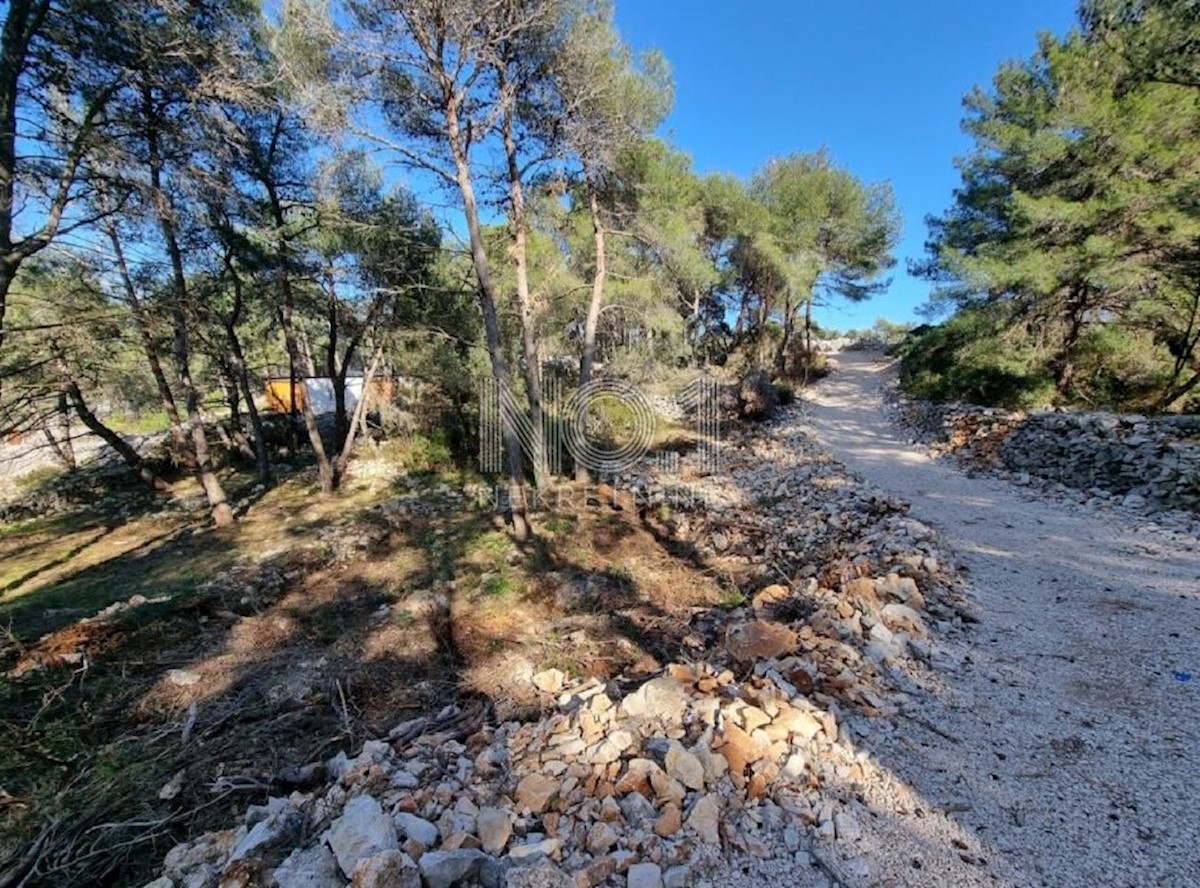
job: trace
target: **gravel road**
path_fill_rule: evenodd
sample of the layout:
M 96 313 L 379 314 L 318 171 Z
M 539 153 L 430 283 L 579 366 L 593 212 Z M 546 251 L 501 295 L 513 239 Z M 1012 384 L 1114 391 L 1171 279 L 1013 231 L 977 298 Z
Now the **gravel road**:
M 980 620 L 960 642 L 944 645 L 935 662 L 944 687 L 933 697 L 914 698 L 903 716 L 863 740 L 863 748 L 902 788 L 878 790 L 863 841 L 874 884 L 919 885 L 960 884 L 1074 886 L 1200 885 L 1200 560 L 1197 548 L 1142 530 L 1112 513 L 1096 514 L 1042 498 L 995 478 L 973 478 L 907 444 L 884 417 L 882 393 L 889 367 L 875 355 L 843 353 L 839 371 L 808 394 L 814 431 L 831 452 L 878 487 L 912 504 L 912 515 L 936 528 L 968 569 Z

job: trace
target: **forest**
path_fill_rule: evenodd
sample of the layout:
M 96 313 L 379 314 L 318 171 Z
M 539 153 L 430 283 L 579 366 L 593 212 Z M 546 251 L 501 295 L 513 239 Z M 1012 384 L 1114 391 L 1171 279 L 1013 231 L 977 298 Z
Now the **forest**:
M 964 130 L 974 142 L 971 152 L 959 161 L 962 183 L 948 212 L 931 220 L 926 259 L 914 262 L 914 270 L 932 283 L 931 314 L 954 316 L 941 325 L 924 329 L 904 346 L 906 383 L 912 391 L 930 396 L 1014 407 L 1037 407 L 1053 404 L 1150 412 L 1195 411 L 1200 380 L 1200 150 L 1200 52 L 1197 48 L 1197 6 L 1188 0 L 1149 3 L 1096 1 L 1082 4 L 1079 28 L 1063 38 L 1043 34 L 1036 56 L 1002 66 L 989 90 L 978 86 L 965 100 Z
M 1125 883 L 1174 883 L 1153 866 L 1183 858 L 1133 815 L 1146 792 L 1193 791 L 1187 779 L 1142 779 L 1124 761 L 1095 768 L 1127 782 L 1102 802 L 1070 794 L 1100 785 L 1070 769 L 1093 754 L 1158 744 L 1162 724 L 1119 740 L 1093 740 L 1118 692 L 1088 682 L 1113 663 L 1108 641 L 1073 649 L 1051 631 L 1050 610 L 1078 605 L 1079 638 L 1111 630 L 1087 619 L 1155 619 L 1153 601 L 1194 587 L 1194 567 L 1148 568 L 1194 552 L 1200 394 L 1200 4 L 1195 0 L 1082 0 L 1070 30 L 1039 35 L 1034 56 L 1002 63 L 989 85 L 961 84 L 966 152 L 919 256 L 905 256 L 899 186 L 813 139 L 721 173 L 671 129 L 679 82 L 665 53 L 627 41 L 610 0 L 3 0 L 0 48 L 0 887 L 79 885 L 216 888 L 721 885 L 1022 884 L 1063 874 L 1061 825 L 1111 802 L 1109 856 L 1142 869 Z M 1079 515 L 979 490 L 908 446 L 929 429 L 1008 482 L 1036 488 L 1039 453 L 997 470 L 1005 440 L 1032 441 L 1077 475 L 1081 508 L 1170 538 L 1069 557 L 1039 546 L 1108 540 Z M 645 432 L 637 466 L 546 456 L 573 432 L 614 453 Z M 1189 633 L 1157 631 L 1171 691 L 1190 690 Z M 826 308 L 871 306 L 881 315 L 870 329 L 833 330 Z M 918 327 L 893 300 L 904 275 L 929 295 Z M 1171 593 L 1134 600 L 1127 567 Z M 1190 718 L 1190 704 L 1139 689 L 1149 702 Z M 1057 682 L 1035 710 L 1031 676 Z M 998 721 L 1017 726 L 1018 748 L 995 739 Z M 1108 461 L 1095 472 L 1071 448 L 1087 447 Z M 1063 713 L 1093 693 L 1104 712 Z M 608 391 L 579 409 L 563 392 Z M 898 403 L 930 426 L 908 434 Z M 1029 774 L 1058 782 L 1031 799 Z
M 294 406 L 325 492 L 339 486 L 358 431 L 344 399 L 346 375 L 420 380 L 428 393 L 420 431 L 469 456 L 475 379 L 486 374 L 524 399 L 539 430 L 544 367 L 567 358 L 575 382 L 586 385 L 599 362 L 625 373 L 726 364 L 732 355 L 781 377 L 802 375 L 813 332 L 811 302 L 836 295 L 860 301 L 884 287 L 900 222 L 887 184 L 862 182 L 823 151 L 767 159 L 751 179 L 696 174 L 685 152 L 654 135 L 672 103 L 667 61 L 653 51 L 637 55 L 620 41 L 608 6 L 547 0 L 535 3 L 455 3 L 347 4 L 344 9 L 291 1 L 270 21 L 251 3 L 14 3 L 6 23 L 4 205 L 0 305 L 4 423 L 50 435 L 76 420 L 113 445 L 152 485 L 166 483 L 106 423 L 158 418 L 170 431 L 172 460 L 198 477 L 218 525 L 234 520 L 218 472 L 226 461 L 251 461 L 263 481 L 272 477 L 272 428 L 256 403 L 267 378 L 329 377 L 338 401 L 327 441 L 308 401 Z M 634 335 L 639 349 L 617 349 Z

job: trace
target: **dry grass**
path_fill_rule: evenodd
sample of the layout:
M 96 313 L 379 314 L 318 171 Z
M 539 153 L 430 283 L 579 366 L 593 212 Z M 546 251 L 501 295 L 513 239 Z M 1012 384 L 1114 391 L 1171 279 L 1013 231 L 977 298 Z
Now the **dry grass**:
M 436 712 L 448 702 L 470 703 L 494 719 L 536 713 L 543 705 L 527 678 L 553 665 L 573 675 L 630 676 L 700 652 L 710 641 L 690 625 L 695 609 L 718 606 L 724 593 L 717 579 L 670 552 L 656 518 L 604 504 L 540 515 L 538 541 L 519 549 L 494 517 L 447 503 L 443 510 L 387 513 L 370 507 L 398 496 L 396 489 L 352 488 L 336 498 L 319 497 L 310 479 L 298 475 L 260 497 L 234 530 L 207 529 L 200 516 L 108 518 L 94 512 L 6 529 L 0 538 L 10 590 L 0 605 L 12 628 L 0 657 L 8 678 L 0 688 L 0 881 L 32 864 L 31 884 L 142 884 L 174 841 L 228 824 L 232 810 L 288 790 L 286 771 L 384 734 L 399 720 Z M 407 497 L 423 506 L 437 505 L 440 478 L 433 476 Z M 145 602 L 90 620 L 106 606 L 137 595 Z M 174 781 L 178 794 L 162 798 L 159 791 Z M 345 538 L 367 542 L 346 550 Z

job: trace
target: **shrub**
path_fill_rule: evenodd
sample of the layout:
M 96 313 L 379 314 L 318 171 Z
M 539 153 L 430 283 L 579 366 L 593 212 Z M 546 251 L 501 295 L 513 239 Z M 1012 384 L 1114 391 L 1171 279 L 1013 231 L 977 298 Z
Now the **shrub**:
M 1055 397 L 1053 376 L 1048 367 L 1048 355 L 1025 330 L 1009 324 L 1006 314 L 1000 306 L 964 309 L 941 325 L 916 328 L 896 350 L 901 357 L 900 378 L 902 387 L 911 394 L 936 400 L 954 400 L 1017 409 L 1030 409 L 1052 403 Z
M 1074 379 L 1072 397 L 1089 405 L 1109 407 L 1115 409 L 1144 409 L 1156 403 L 1170 383 L 1172 365 L 1166 352 L 1156 347 L 1150 333 L 1125 329 L 1112 324 L 1091 328 L 1082 338 L 1075 352 L 1076 373 Z

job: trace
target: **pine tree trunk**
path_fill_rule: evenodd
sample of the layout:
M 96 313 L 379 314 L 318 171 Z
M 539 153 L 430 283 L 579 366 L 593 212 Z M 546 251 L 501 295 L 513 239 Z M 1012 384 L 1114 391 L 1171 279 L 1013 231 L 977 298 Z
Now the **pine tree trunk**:
M 346 373 L 353 356 L 355 345 L 353 338 L 345 359 L 339 363 L 338 356 L 340 336 L 339 331 L 338 306 L 332 269 L 325 270 L 326 286 L 329 296 L 327 309 L 328 341 L 326 356 L 327 374 L 334 384 L 334 434 L 333 451 L 335 455 L 342 451 L 348 433 L 346 409 L 345 386 Z M 335 475 L 338 470 L 335 464 Z
M 231 363 L 236 382 L 240 386 L 250 420 L 254 439 L 254 450 L 259 476 L 264 483 L 271 483 L 272 471 L 264 426 L 250 387 L 248 374 L 239 338 L 234 330 L 226 329 L 231 348 Z
M 790 295 L 785 296 L 782 332 L 781 338 L 777 348 L 774 363 L 775 374 L 781 377 L 786 375 L 787 367 L 787 353 L 794 330 L 794 311 L 791 302 Z
M 1064 397 L 1069 394 L 1076 372 L 1074 361 L 1075 349 L 1081 337 L 1083 328 L 1084 296 L 1077 288 L 1072 293 L 1068 303 L 1067 313 L 1068 327 L 1055 361 L 1056 377 L 1056 390 Z
M 481 231 L 477 201 L 459 122 L 457 105 L 453 97 L 447 97 L 446 106 L 449 142 L 455 161 L 456 181 L 462 196 L 470 243 L 472 263 L 479 283 L 479 297 L 485 330 L 485 337 L 494 379 L 501 391 L 511 391 L 508 366 L 503 351 L 496 308 L 495 289 Z M 528 511 L 519 437 L 506 411 L 501 409 L 502 434 L 509 478 L 509 491 L 514 537 L 522 543 L 529 537 Z
M 511 220 L 514 228 L 513 254 L 514 258 L 517 298 L 521 321 L 522 370 L 529 402 L 535 484 L 539 487 L 545 486 L 548 477 L 547 458 L 545 451 L 540 357 L 536 333 L 536 314 L 529 285 L 527 251 L 527 239 L 528 229 L 517 149 L 513 133 L 513 107 L 510 101 L 504 120 L 503 135 L 508 165 Z
M 183 430 L 178 407 L 153 342 L 149 321 L 128 269 L 121 240 L 114 224 L 110 222 L 106 227 L 116 264 L 138 333 L 140 344 L 158 391 L 159 397 L 170 423 L 170 433 L 179 457 L 194 471 L 194 457 Z
M 293 415 L 295 410 L 295 367 L 302 360 L 298 336 L 293 321 L 294 297 L 290 276 L 287 239 L 284 234 L 285 220 L 281 203 L 273 184 L 267 181 L 266 186 L 273 222 L 276 227 L 282 303 L 279 314 L 292 374 L 291 395 Z M 300 407 L 307 433 L 317 464 L 320 487 L 323 493 L 331 493 L 335 488 L 335 480 L 330 461 L 321 438 L 311 398 L 306 396 Z M 308 358 L 310 378 L 315 375 L 310 352 Z
M 377 371 L 382 355 L 382 349 L 376 349 L 370 367 L 366 370 L 363 380 L 363 388 L 350 423 L 344 444 L 336 463 L 336 469 L 340 477 L 343 475 L 351 457 L 357 433 L 364 421 L 371 385 Z
M 234 305 L 228 317 L 222 319 L 230 350 L 229 361 L 230 371 L 244 399 L 254 438 L 254 454 L 260 480 L 265 484 L 271 484 L 272 470 L 264 426 L 251 389 L 247 365 L 237 330 L 237 324 L 242 312 L 244 300 L 241 280 L 230 257 L 226 257 L 227 267 L 234 288 Z
M 603 303 L 607 270 L 606 265 L 606 251 L 605 230 L 601 220 L 599 200 L 595 187 L 589 182 L 589 202 L 593 231 L 595 258 L 591 297 L 589 303 L 584 327 L 579 382 L 581 388 L 587 385 L 593 374 L 599 316 Z
M 812 336 L 813 329 L 812 316 L 813 300 L 811 296 L 805 303 L 804 332 L 804 346 L 805 352 L 803 381 L 806 386 L 809 381 L 811 369 L 814 357 L 813 353 Z
M 602 223 L 598 196 L 595 186 L 588 180 L 589 204 L 593 228 L 595 259 L 591 297 L 589 301 L 584 327 L 579 382 L 581 390 L 592 380 L 594 367 L 598 324 L 604 297 L 604 290 L 607 272 L 605 230 Z M 575 471 L 577 481 L 585 481 L 589 478 L 586 466 L 577 465 Z
M 43 433 L 54 452 L 68 472 L 73 472 L 77 470 L 77 463 L 72 442 L 70 424 L 70 411 L 65 392 L 61 391 L 58 396 L 54 417 L 58 420 L 60 428 L 56 431 L 52 429 L 50 420 L 39 412 L 38 423 Z
M 300 404 L 300 411 L 317 464 L 320 487 L 323 493 L 332 493 L 335 488 L 335 484 L 331 465 L 320 434 L 310 395 L 307 391 Z M 296 333 L 292 322 L 293 312 L 293 295 L 290 283 L 285 272 L 280 284 L 283 292 L 283 303 L 280 310 L 280 319 L 290 360 L 294 366 L 299 358 L 299 348 Z M 296 382 L 293 378 L 291 398 L 294 410 L 296 398 Z
M 233 524 L 234 517 L 221 484 L 213 467 L 199 405 L 199 394 L 191 375 L 188 336 L 188 292 L 181 251 L 176 234 L 171 208 L 161 182 L 161 161 L 158 150 L 157 134 L 153 122 L 156 118 L 150 91 L 146 88 L 143 94 L 147 110 L 148 130 L 147 134 L 148 160 L 152 191 L 160 229 L 165 241 L 172 269 L 173 296 L 171 310 L 173 329 L 172 351 L 176 372 L 184 398 L 194 455 L 196 460 L 195 471 L 208 500 L 214 522 L 218 527 Z
M 170 491 L 170 485 L 151 470 L 135 449 L 118 434 L 103 423 L 90 409 L 63 356 L 59 355 L 55 360 L 60 376 L 63 394 L 68 398 L 84 426 L 110 446 L 132 470 L 136 472 L 143 482 L 160 491 Z

